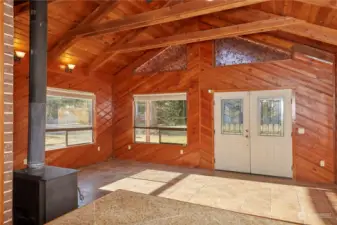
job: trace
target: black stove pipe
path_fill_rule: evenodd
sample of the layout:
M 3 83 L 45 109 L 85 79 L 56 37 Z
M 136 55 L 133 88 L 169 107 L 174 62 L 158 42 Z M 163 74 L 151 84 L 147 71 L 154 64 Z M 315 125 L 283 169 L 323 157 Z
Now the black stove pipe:
M 30 0 L 30 51 L 29 74 L 29 112 L 28 135 L 28 169 L 39 169 L 44 167 L 45 155 L 45 136 L 46 114 L 46 102 L 47 80 L 47 4 L 47 0 Z

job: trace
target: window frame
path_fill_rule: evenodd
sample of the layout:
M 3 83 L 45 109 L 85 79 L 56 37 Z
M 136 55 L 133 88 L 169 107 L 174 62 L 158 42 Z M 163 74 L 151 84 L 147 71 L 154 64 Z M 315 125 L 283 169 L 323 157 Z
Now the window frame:
M 47 98 L 50 96 L 66 98 L 75 99 L 83 99 L 88 100 L 89 98 L 92 102 L 91 112 L 91 118 L 92 124 L 87 126 L 80 127 L 60 128 L 47 128 L 47 121 L 46 119 L 45 135 L 49 132 L 65 132 L 65 146 L 58 148 L 52 148 L 50 149 L 46 148 L 46 141 L 45 144 L 45 151 L 50 151 L 63 149 L 70 148 L 78 146 L 93 145 L 96 141 L 95 130 L 96 116 L 95 112 L 96 100 L 96 96 L 94 93 L 90 92 L 86 92 L 69 89 L 64 89 L 49 87 L 47 87 Z M 91 130 L 92 132 L 92 136 L 91 141 L 86 142 L 77 144 L 69 144 L 69 139 L 68 141 L 69 133 L 69 132 L 76 131 L 88 131 L 86 130 Z M 47 99 L 46 100 L 46 105 L 47 103 Z
M 158 94 L 149 94 L 133 95 L 133 108 L 132 113 L 133 119 L 133 143 L 136 144 L 149 144 L 156 145 L 154 144 L 160 145 L 164 144 L 165 145 L 174 145 L 187 146 L 189 142 L 188 133 L 188 97 L 187 93 L 162 93 Z M 186 128 L 181 128 L 157 127 L 153 127 L 149 126 L 149 127 L 144 126 L 144 127 L 139 126 L 135 126 L 136 105 L 136 101 L 146 101 L 144 102 L 151 101 L 156 101 L 154 100 L 135 100 L 135 96 L 147 96 L 152 97 L 158 95 L 168 95 L 166 96 L 173 95 L 181 95 L 184 94 L 186 98 L 184 99 L 186 102 Z M 186 133 L 186 144 L 174 143 L 161 142 L 161 131 L 185 131 Z M 148 142 L 144 141 L 136 141 L 136 129 L 153 130 L 158 130 L 159 134 L 158 135 L 159 140 L 158 143 Z M 166 99 L 164 100 L 161 101 L 173 101 L 175 100 Z M 161 100 L 156 100 L 159 101 Z

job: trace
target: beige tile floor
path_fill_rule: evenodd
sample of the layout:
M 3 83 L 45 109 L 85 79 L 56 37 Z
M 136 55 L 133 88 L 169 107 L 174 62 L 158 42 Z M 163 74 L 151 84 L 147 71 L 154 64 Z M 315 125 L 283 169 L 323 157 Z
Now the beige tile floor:
M 337 190 L 335 185 L 318 185 L 298 183 L 291 180 L 218 171 L 211 171 L 199 169 L 193 169 L 135 162 L 114 160 L 108 162 L 85 168 L 80 172 L 79 181 L 81 189 L 85 197 L 85 201 L 80 203 L 83 205 L 99 197 L 116 190 L 126 190 L 170 199 L 223 209 L 230 211 L 262 217 L 303 224 L 311 224 L 315 225 L 326 224 L 337 224 Z

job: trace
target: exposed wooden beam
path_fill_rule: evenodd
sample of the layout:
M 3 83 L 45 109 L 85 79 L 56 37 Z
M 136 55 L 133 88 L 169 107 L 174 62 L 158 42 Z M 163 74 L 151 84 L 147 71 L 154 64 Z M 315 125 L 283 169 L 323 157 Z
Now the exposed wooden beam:
M 295 0 L 303 3 L 311 4 L 323 7 L 327 7 L 337 9 L 337 1 L 335 0 Z
M 93 62 L 89 65 L 89 71 L 97 70 L 99 68 L 109 61 L 118 54 L 110 51 L 113 49 L 126 43 L 133 39 L 136 40 L 139 36 L 141 33 L 149 31 L 152 27 L 145 27 L 147 28 L 142 28 L 135 30 L 133 30 L 126 34 L 123 38 L 119 39 L 116 43 L 114 43 L 111 45 L 103 52 L 97 56 Z M 180 2 L 174 0 L 170 0 L 166 2 L 166 3 L 162 8 L 174 5 Z
M 112 52 L 124 53 L 136 51 L 140 51 L 170 46 L 171 45 L 177 45 L 186 44 L 211 40 L 225 38 L 264 32 L 275 30 L 291 25 L 303 23 L 303 21 L 292 18 L 284 17 L 275 18 L 259 21 L 243 24 L 207 30 L 193 32 L 177 35 L 161 38 L 156 39 L 148 41 L 136 42 L 129 43 L 112 49 Z
M 168 47 L 164 48 L 151 50 L 146 52 L 142 55 L 136 60 L 130 64 L 120 70 L 116 73 L 114 74 L 129 74 L 131 73 L 140 66 L 168 49 L 170 47 Z M 119 77 L 123 77 L 125 76 L 121 76 Z
M 28 2 L 24 2 L 15 6 L 14 7 L 14 14 L 15 18 L 17 16 L 23 15 L 21 14 L 25 13 L 29 11 L 29 0 L 26 1 Z M 48 0 L 48 4 L 50 4 L 56 2 L 56 0 Z M 57 0 L 60 1 L 62 0 Z
M 100 20 L 102 18 L 114 8 L 117 6 L 118 1 L 116 0 L 110 0 L 112 1 L 108 1 L 101 4 L 91 13 L 80 23 L 75 27 L 85 26 L 89 24 L 93 24 Z M 69 31 L 63 35 L 62 39 L 60 39 L 48 53 L 48 64 L 52 64 L 58 57 L 72 45 L 78 40 L 69 34 Z
M 337 45 L 337 30 L 330 28 L 313 24 L 306 22 L 297 24 L 280 28 L 280 30 L 285 32 L 304 37 L 334 45 Z M 220 18 L 236 23 L 249 22 L 257 21 L 262 20 L 274 18 L 282 18 L 282 17 L 271 13 L 267 13 L 259 10 L 250 9 L 244 8 L 246 9 L 238 9 L 230 13 L 219 13 Z
M 126 17 L 125 19 L 119 20 L 115 20 L 95 25 L 87 25 L 78 27 L 70 32 L 69 31 L 69 35 L 79 37 L 99 35 L 106 33 L 117 32 L 145 27 L 163 23 L 171 22 L 198 16 L 212 13 L 235 8 L 246 6 L 254 4 L 269 1 L 267 0 L 224 0 L 204 1 L 196 0 L 190 2 L 184 3 L 147 12 Z
M 252 41 L 257 42 L 271 46 L 287 52 L 292 52 L 292 49 L 295 43 L 287 40 L 281 39 L 271 35 L 264 33 L 256 33 L 258 34 L 253 34 L 244 36 L 244 38 Z M 223 27 L 232 25 L 236 25 L 218 18 L 213 15 L 212 15 L 201 16 L 200 21 L 201 23 L 209 25 L 213 27 Z

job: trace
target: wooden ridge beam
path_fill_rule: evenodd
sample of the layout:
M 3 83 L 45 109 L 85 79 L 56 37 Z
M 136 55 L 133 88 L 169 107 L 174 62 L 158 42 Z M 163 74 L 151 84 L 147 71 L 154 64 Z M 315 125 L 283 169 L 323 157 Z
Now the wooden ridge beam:
M 337 30 L 330 28 L 313 24 L 307 22 L 303 22 L 303 23 L 291 25 L 291 26 L 282 27 L 280 30 L 288 33 L 327 43 L 334 45 L 337 45 Z M 267 13 L 259 10 L 244 8 L 246 9 L 238 9 L 230 13 L 219 13 L 220 18 L 234 23 L 251 22 L 268 19 L 275 18 L 281 18 L 283 17 L 271 13 Z
M 142 51 L 151 49 L 158 48 L 166 47 L 172 45 L 179 45 L 218 39 L 238 36 L 271 31 L 279 29 L 296 24 L 300 24 L 304 22 L 297 19 L 285 17 L 281 17 L 279 18 L 275 18 L 259 21 L 237 25 L 193 32 L 183 34 L 175 35 L 167 37 L 154 39 L 155 40 L 128 43 L 122 46 L 119 46 L 111 50 L 112 52 L 123 53 L 131 52 L 136 51 Z
M 87 25 L 78 27 L 69 32 L 69 35 L 79 37 L 92 36 L 135 29 L 159 24 L 181 20 L 194 17 L 212 13 L 230 9 L 237 8 L 254 4 L 269 1 L 267 0 L 225 0 L 203 1 L 195 0 L 197 1 L 193 1 L 159 9 L 130 16 L 126 17 L 121 20 L 115 20 L 95 25 Z
M 111 45 L 94 59 L 94 60 L 89 66 L 89 71 L 91 71 L 96 70 L 102 66 L 118 54 L 110 51 L 113 49 L 124 44 L 129 42 L 133 39 L 137 39 L 141 33 L 149 31 L 152 27 L 144 27 L 146 28 L 142 28 L 135 30 L 133 30 L 126 34 L 123 38 L 119 39 L 116 43 L 114 43 Z M 178 3 L 176 0 L 170 0 L 166 2 L 166 3 L 162 8 L 166 7 L 171 6 Z
M 85 26 L 89 24 L 94 24 L 100 20 L 102 18 L 114 8 L 117 6 L 118 0 L 110 0 L 112 1 L 107 1 L 101 4 L 80 23 L 75 27 Z M 72 45 L 78 40 L 69 34 L 70 30 L 64 34 L 62 38 L 63 39 L 60 39 L 48 53 L 48 64 L 51 64 L 64 52 Z
M 292 49 L 295 43 L 287 40 L 281 39 L 271 35 L 264 33 L 255 33 L 257 34 L 253 34 L 245 36 L 242 38 L 256 42 L 274 47 L 275 48 L 288 52 L 292 52 Z M 211 15 L 201 16 L 200 21 L 201 23 L 209 25 L 213 27 L 223 27 L 232 25 L 236 25 L 228 22 L 218 18 L 213 15 Z
M 29 0 L 26 1 L 28 2 L 24 2 L 18 5 L 14 6 L 14 17 L 19 16 L 29 11 Z M 48 0 L 48 4 L 50 4 L 56 2 L 56 0 Z M 58 2 L 61 1 L 66 1 L 64 0 L 58 0 Z
M 297 1 L 308 4 L 311 4 L 323 7 L 325 7 L 337 9 L 337 1 L 335 0 L 295 0 Z

